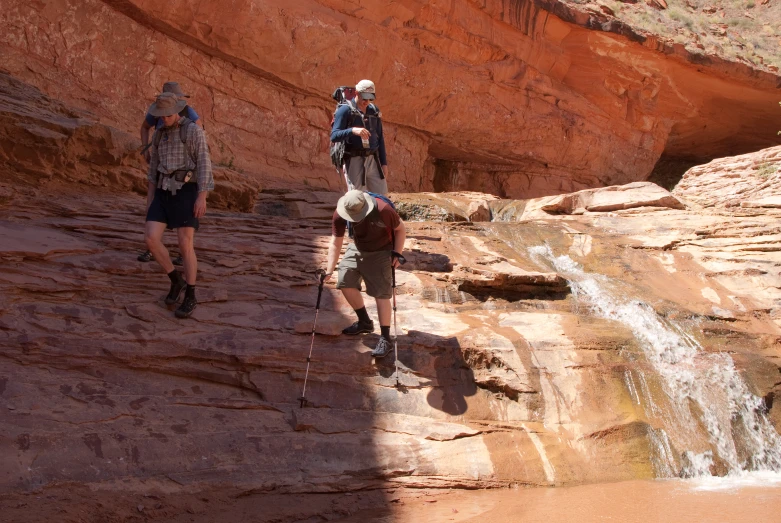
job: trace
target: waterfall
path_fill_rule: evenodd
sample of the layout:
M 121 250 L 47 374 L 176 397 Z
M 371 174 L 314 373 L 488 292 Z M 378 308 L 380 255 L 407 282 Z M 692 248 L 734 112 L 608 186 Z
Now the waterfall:
M 666 397 L 667 410 L 660 407 L 661 400 L 654 402 L 641 373 L 637 380 L 630 371 L 624 378 L 634 403 L 641 403 L 641 396 L 647 396 L 643 402 L 647 418 L 659 421 L 664 427 L 654 428 L 650 440 L 657 454 L 653 459 L 658 475 L 665 476 L 674 471 L 670 439 L 679 453 L 680 475 L 687 477 L 709 476 L 717 460 L 730 476 L 749 471 L 781 471 L 781 439 L 764 413 L 762 400 L 750 392 L 729 354 L 708 352 L 678 324 L 660 317 L 651 306 L 639 300 L 622 297 L 619 292 L 610 290 L 616 286 L 608 277 L 583 271 L 582 267 L 567 256 L 555 256 L 547 245 L 529 248 L 532 259 L 542 264 L 548 263 L 569 282 L 576 304 L 587 307 L 598 316 L 619 322 L 631 329 L 653 371 L 657 374 Z M 702 448 L 704 435 L 710 448 Z

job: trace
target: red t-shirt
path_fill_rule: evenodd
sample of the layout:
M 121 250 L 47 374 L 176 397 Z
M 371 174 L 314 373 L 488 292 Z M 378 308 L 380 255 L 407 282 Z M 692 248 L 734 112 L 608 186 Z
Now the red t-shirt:
M 373 252 L 393 249 L 392 236 L 392 231 L 400 225 L 401 219 L 395 210 L 389 204 L 375 197 L 376 206 L 363 221 L 353 224 L 353 239 L 358 250 L 362 252 Z M 347 222 L 335 210 L 332 220 L 332 235 L 336 237 L 344 237 L 347 226 Z

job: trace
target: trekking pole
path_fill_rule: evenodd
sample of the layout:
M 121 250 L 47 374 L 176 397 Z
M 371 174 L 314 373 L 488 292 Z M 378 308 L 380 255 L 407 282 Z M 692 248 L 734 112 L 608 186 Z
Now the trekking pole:
M 307 364 L 302 394 L 303 395 L 299 398 L 300 402 L 300 408 L 304 407 L 306 403 L 305 393 L 308 376 L 315 337 L 315 332 L 323 288 L 326 275 L 326 271 L 322 269 L 319 269 L 314 273 L 319 276 L 318 296 L 317 297 L 315 318 L 313 324 L 311 341 L 309 355 L 307 358 Z
M 392 266 L 392 291 L 393 301 L 392 306 L 394 330 L 394 344 L 396 376 L 396 388 L 400 388 L 399 373 L 398 344 L 397 346 L 398 335 L 398 331 L 396 317 L 397 306 L 396 305 L 396 290 L 395 267 Z M 399 260 L 399 264 L 402 265 L 406 263 L 406 259 L 399 253 L 395 251 L 392 251 L 392 260 L 395 258 Z

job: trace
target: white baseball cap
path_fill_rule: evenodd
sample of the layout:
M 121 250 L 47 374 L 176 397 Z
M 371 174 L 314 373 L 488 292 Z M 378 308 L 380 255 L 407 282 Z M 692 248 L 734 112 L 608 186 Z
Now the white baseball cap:
M 370 80 L 364 79 L 359 82 L 356 86 L 356 91 L 360 94 L 362 99 L 367 100 L 375 100 L 375 87 L 374 83 Z

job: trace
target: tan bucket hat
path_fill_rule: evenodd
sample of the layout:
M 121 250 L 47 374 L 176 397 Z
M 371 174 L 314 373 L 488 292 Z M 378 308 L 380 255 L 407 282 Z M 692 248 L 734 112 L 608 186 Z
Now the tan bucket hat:
M 185 108 L 187 104 L 186 100 L 181 99 L 175 94 L 171 92 L 165 92 L 158 95 L 155 102 L 150 107 L 148 111 L 151 115 L 156 117 L 169 116 L 180 113 Z
M 180 97 L 189 98 L 190 96 L 184 93 L 179 83 L 170 81 L 163 84 L 162 92 L 170 92 L 175 94 Z
M 351 190 L 339 199 L 337 206 L 337 213 L 344 219 L 350 222 L 360 222 L 373 210 L 376 204 L 375 198 L 360 190 Z

